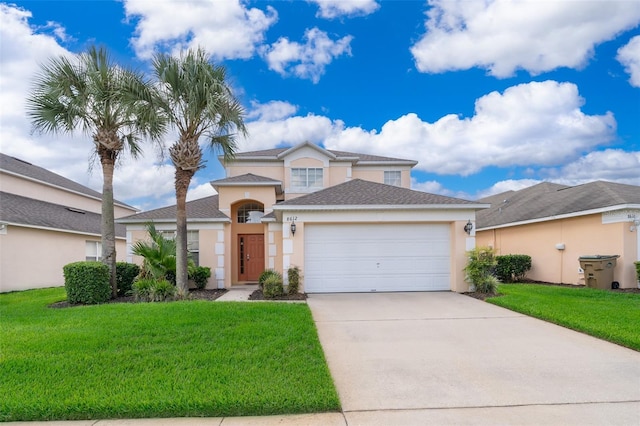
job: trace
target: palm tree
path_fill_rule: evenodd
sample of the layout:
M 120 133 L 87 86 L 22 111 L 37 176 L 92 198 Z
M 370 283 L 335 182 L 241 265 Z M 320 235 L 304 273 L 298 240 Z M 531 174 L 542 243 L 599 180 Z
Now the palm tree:
M 153 64 L 165 113 L 178 132 L 178 139 L 168 150 L 175 169 L 175 184 L 177 211 L 176 216 L 176 228 L 177 260 L 176 283 L 178 287 L 184 290 L 188 289 L 187 254 L 186 194 L 190 183 L 196 171 L 204 167 L 202 150 L 198 141 L 204 136 L 211 147 L 221 150 L 226 160 L 233 158 L 236 150 L 235 136 L 237 132 L 247 134 L 243 119 L 244 111 L 226 81 L 226 71 L 224 67 L 211 65 L 205 51 L 200 48 L 196 50 L 189 50 L 178 58 L 165 54 L 159 54 L 154 57 Z
M 146 136 L 156 141 L 164 133 L 166 120 L 154 106 L 154 87 L 139 74 L 114 63 L 105 49 L 92 46 L 85 52 L 73 58 L 62 57 L 54 58 L 41 67 L 40 73 L 36 76 L 34 86 L 27 100 L 27 112 L 35 129 L 42 133 L 73 133 L 78 128 L 93 139 L 93 149 L 102 167 L 103 177 L 101 226 L 102 230 L 102 261 L 109 266 L 113 298 L 117 296 L 115 233 L 113 197 L 113 173 L 119 154 L 125 149 L 129 150 L 134 158 L 140 153 L 139 141 Z

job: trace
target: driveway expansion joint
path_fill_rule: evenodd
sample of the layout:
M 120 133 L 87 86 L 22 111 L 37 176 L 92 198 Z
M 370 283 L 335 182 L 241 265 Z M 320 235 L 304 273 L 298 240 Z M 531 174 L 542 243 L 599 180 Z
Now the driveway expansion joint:
M 548 403 L 511 404 L 503 405 L 490 405 L 468 406 L 453 406 L 431 407 L 396 408 L 362 409 L 343 410 L 343 413 L 364 413 L 387 412 L 407 412 L 423 410 L 449 410 L 472 409 L 512 408 L 521 407 L 533 407 L 556 406 L 568 406 L 591 405 L 614 404 L 640 403 L 640 400 L 615 400 L 613 401 L 590 401 L 570 402 Z

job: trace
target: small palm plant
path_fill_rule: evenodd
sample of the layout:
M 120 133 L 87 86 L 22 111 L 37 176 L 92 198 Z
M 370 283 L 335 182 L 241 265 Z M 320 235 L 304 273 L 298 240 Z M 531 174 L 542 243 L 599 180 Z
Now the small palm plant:
M 167 238 L 157 231 L 153 222 L 146 224 L 146 229 L 148 233 L 150 241 L 137 241 L 133 246 L 132 250 L 133 254 L 144 258 L 140 275 L 141 278 L 151 278 L 157 280 L 163 280 L 169 278 L 173 275 L 175 276 L 176 266 L 176 245 L 175 240 Z

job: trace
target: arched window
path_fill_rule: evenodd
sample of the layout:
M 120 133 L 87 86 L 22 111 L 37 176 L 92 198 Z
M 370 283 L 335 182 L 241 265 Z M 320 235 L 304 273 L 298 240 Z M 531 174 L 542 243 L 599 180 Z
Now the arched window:
M 260 220 L 264 214 L 264 209 L 263 205 L 256 203 L 246 203 L 238 207 L 237 216 L 237 223 L 260 223 Z

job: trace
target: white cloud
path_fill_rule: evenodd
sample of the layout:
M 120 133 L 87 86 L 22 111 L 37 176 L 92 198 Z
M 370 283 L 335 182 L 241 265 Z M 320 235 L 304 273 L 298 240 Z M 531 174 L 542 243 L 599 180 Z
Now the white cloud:
M 241 0 L 157 0 L 153 1 L 143 0 L 125 0 L 124 4 L 127 17 L 137 19 L 136 36 L 131 41 L 138 56 L 145 59 L 150 58 L 155 50 L 169 50 L 172 54 L 193 46 L 203 46 L 216 60 L 252 57 L 257 46 L 263 43 L 266 30 L 277 21 L 277 11 L 268 5 L 265 10 L 245 7 Z
M 283 119 L 291 116 L 297 112 L 298 107 L 285 101 L 274 101 L 276 100 L 261 104 L 256 101 L 251 101 L 251 107 L 247 114 L 247 120 L 255 119 L 263 121 L 271 121 Z
M 327 139 L 333 135 L 341 132 L 344 127 L 344 123 L 339 120 L 331 120 L 327 117 L 310 114 L 306 116 L 295 116 L 277 120 L 269 121 L 253 121 L 247 123 L 249 138 L 239 140 L 239 146 L 241 151 L 248 151 L 272 148 L 281 145 L 294 145 L 306 141 L 317 143 L 322 143 Z
M 350 44 L 353 36 L 346 36 L 337 40 L 330 39 L 326 32 L 314 27 L 306 30 L 304 35 L 305 43 L 291 42 L 287 37 L 281 37 L 270 46 L 263 49 L 262 53 L 270 69 L 284 76 L 291 75 L 304 79 L 310 79 L 316 84 L 324 73 L 325 67 L 331 63 L 333 59 L 343 54 L 351 55 Z
M 439 182 L 435 181 L 431 181 L 419 182 L 412 176 L 411 183 L 411 189 L 424 192 L 452 197 L 457 198 L 470 200 L 471 196 L 467 192 L 459 191 L 454 191 L 450 190 L 445 187 Z
M 576 160 L 557 169 L 548 169 L 542 170 L 542 173 L 547 176 L 555 182 L 570 185 L 576 185 L 596 180 L 603 180 L 627 184 L 640 186 L 640 151 L 630 152 L 617 149 L 609 149 L 601 151 L 594 151 Z
M 509 191 L 517 191 L 533 186 L 542 182 L 541 180 L 529 179 L 510 179 L 508 180 L 500 181 L 496 183 L 489 188 L 479 191 L 472 199 L 478 199 L 486 197 L 491 195 L 498 194 Z
M 561 67 L 582 68 L 592 56 L 595 46 L 640 23 L 640 8 L 637 1 L 518 1 L 496 1 L 472 2 L 461 0 L 431 0 L 425 24 L 426 33 L 411 49 L 419 71 L 434 73 L 478 67 L 487 69 L 492 76 L 507 77 L 522 68 L 535 75 Z
M 188 191 L 186 201 L 190 201 L 214 195 L 218 194 L 217 193 L 210 183 L 198 184 L 194 184 L 193 181 Z
M 576 159 L 581 153 L 610 142 L 615 137 L 616 123 L 610 111 L 602 115 L 585 115 L 580 108 L 584 102 L 574 84 L 545 81 L 518 85 L 509 88 L 503 93 L 493 92 L 478 99 L 475 105 L 475 115 L 470 118 L 461 118 L 453 114 L 445 116 L 433 123 L 424 122 L 413 112 L 384 124 L 379 132 L 360 128 L 335 129 L 324 142 L 328 148 L 390 156 L 397 156 L 401 152 L 403 157 L 420 161 L 415 169 L 441 174 L 471 175 L 489 166 L 506 167 L 536 165 L 552 166 Z
M 52 56 L 74 56 L 58 43 L 58 36 L 65 34 L 65 29 L 58 24 L 49 23 L 44 27 L 34 27 L 29 24 L 31 12 L 17 7 L 0 4 L 0 68 L 2 72 L 0 80 L 0 139 L 2 152 L 43 167 L 98 191 L 102 191 L 102 172 L 99 164 L 94 164 L 89 172 L 93 148 L 91 138 L 85 135 L 47 134 L 32 133 L 32 127 L 26 115 L 25 101 L 35 75 L 40 69 L 40 64 L 46 63 Z M 157 166 L 153 148 L 145 146 L 146 155 L 136 162 L 124 154 L 114 174 L 114 196 L 121 201 L 142 197 L 160 197 L 173 192 L 173 166 Z
M 629 43 L 619 49 L 616 59 L 625 67 L 625 71 L 630 75 L 629 83 L 635 87 L 640 87 L 640 36 L 634 36 L 629 42 Z
M 324 18 L 331 19 L 343 16 L 362 16 L 370 14 L 374 12 L 379 8 L 379 4 L 374 0 L 307 0 L 312 3 L 315 3 L 319 6 L 319 10 L 317 16 Z

